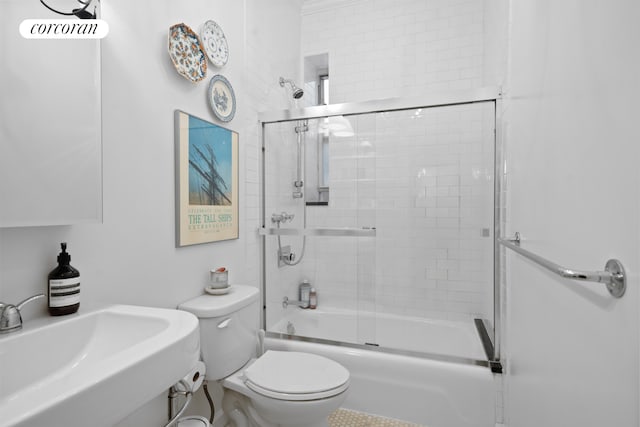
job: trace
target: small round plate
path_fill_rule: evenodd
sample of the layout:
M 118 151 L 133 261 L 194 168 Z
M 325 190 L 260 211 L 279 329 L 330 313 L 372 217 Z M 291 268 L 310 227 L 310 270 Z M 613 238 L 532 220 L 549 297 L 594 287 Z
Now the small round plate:
M 210 286 L 205 287 L 204 289 L 206 293 L 213 295 L 223 295 L 228 293 L 230 289 L 229 285 L 223 288 L 214 288 Z
M 205 52 L 213 65 L 219 68 L 223 67 L 228 62 L 229 50 L 225 35 L 221 27 L 214 21 L 209 20 L 203 24 L 201 32 L 201 38 Z
M 207 61 L 198 36 L 193 30 L 184 23 L 180 23 L 170 27 L 168 41 L 168 51 L 174 66 L 180 75 L 193 82 L 198 82 L 202 80 L 206 77 L 207 67 Z
M 223 75 L 214 75 L 210 82 L 208 95 L 210 104 L 213 111 L 217 118 L 224 122 L 228 122 L 232 120 L 235 114 L 236 106 L 236 100 L 234 91 L 228 80 Z

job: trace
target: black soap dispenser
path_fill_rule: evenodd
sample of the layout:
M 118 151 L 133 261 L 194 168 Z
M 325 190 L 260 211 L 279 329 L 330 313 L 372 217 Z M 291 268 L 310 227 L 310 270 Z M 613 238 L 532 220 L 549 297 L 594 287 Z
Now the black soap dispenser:
M 55 316 L 65 315 L 75 313 L 79 309 L 80 301 L 80 273 L 69 264 L 71 257 L 66 251 L 67 244 L 64 241 L 61 245 L 62 252 L 57 256 L 58 266 L 48 274 L 48 306 L 50 315 Z

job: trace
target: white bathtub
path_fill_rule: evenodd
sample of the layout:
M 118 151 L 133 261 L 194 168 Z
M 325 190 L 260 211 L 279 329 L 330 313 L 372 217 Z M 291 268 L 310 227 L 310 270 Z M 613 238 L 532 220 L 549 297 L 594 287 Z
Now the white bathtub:
M 286 316 L 267 330 L 287 334 L 289 325 L 296 329 L 294 335 L 350 343 L 370 343 L 383 347 L 439 355 L 482 360 L 487 359 L 473 321 L 460 322 L 426 319 L 387 314 L 338 310 L 314 310 L 291 307 L 286 310 Z
M 358 342 L 356 333 L 375 328 L 376 345 L 438 355 L 455 356 L 453 362 L 336 345 L 330 345 L 304 341 L 267 337 L 264 344 L 267 349 L 309 352 L 326 356 L 344 365 L 351 373 L 351 387 L 344 408 L 395 418 L 431 427 L 495 427 L 496 393 L 493 376 L 489 368 L 459 362 L 465 359 L 484 359 L 483 350 L 473 326 L 456 322 L 432 321 L 389 315 L 371 318 L 346 312 L 302 309 L 287 309 L 290 315 L 269 329 L 273 332 L 287 333 L 287 325 L 290 321 L 296 329 L 296 335 L 353 343 Z

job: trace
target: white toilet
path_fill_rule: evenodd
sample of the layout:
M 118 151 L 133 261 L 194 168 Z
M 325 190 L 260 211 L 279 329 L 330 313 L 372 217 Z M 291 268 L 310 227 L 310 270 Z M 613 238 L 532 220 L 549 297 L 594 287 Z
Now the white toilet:
M 259 318 L 259 289 L 250 286 L 232 285 L 226 295 L 202 295 L 181 304 L 177 308 L 193 313 L 199 318 L 202 357 L 206 367 L 206 380 L 221 381 L 224 388 L 223 407 L 225 413 L 238 427 L 305 426 L 314 427 L 327 426 L 327 416 L 340 406 L 346 397 L 349 386 L 349 371 L 341 365 L 327 358 L 313 354 L 297 352 L 267 351 L 257 359 Z

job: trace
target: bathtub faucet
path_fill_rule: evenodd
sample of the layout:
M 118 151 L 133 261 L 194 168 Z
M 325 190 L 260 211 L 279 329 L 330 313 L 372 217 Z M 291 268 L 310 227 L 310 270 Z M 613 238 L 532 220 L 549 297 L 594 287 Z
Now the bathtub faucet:
M 298 306 L 302 308 L 308 308 L 309 306 L 309 301 L 305 301 L 291 300 L 286 296 L 284 298 L 283 296 L 282 307 L 286 309 L 289 305 L 293 305 Z

